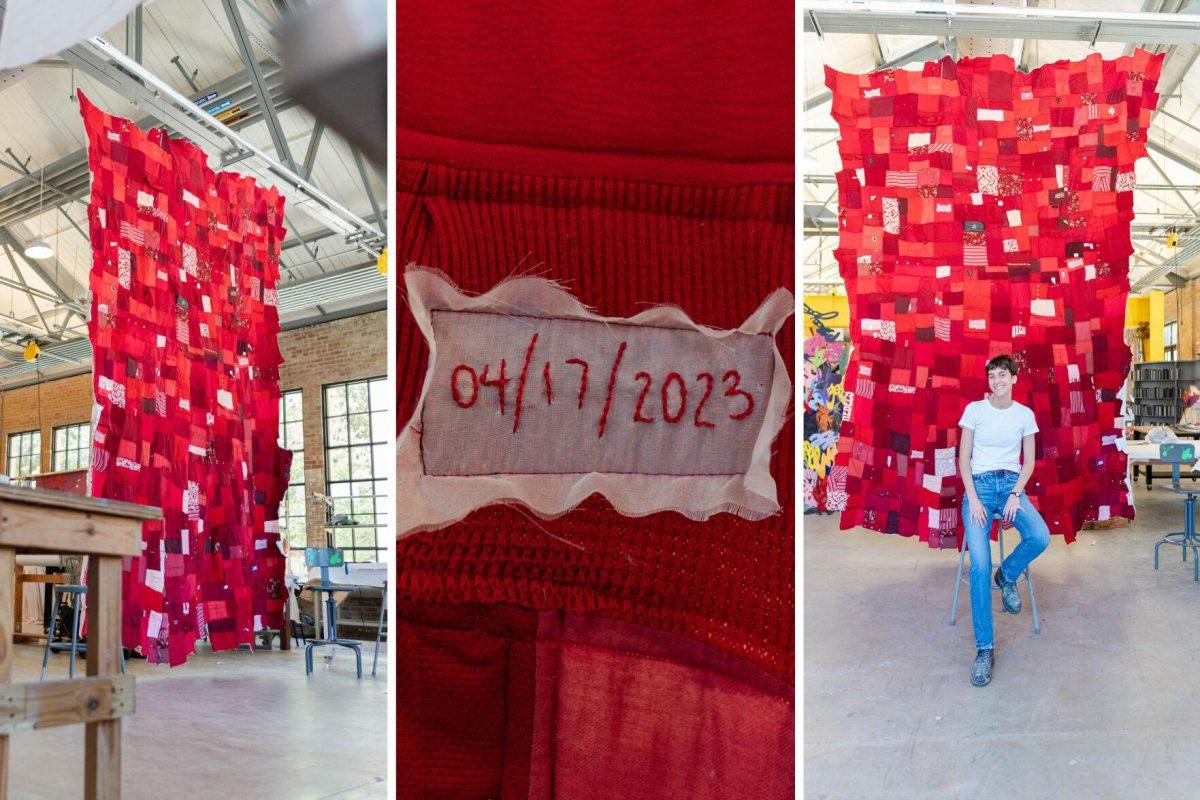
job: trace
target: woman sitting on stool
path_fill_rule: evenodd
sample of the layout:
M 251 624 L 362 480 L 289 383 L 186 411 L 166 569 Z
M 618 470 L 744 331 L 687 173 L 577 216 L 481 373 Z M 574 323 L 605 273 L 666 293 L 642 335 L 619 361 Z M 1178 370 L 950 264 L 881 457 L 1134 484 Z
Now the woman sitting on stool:
M 963 478 L 965 500 L 962 506 L 966 544 L 970 553 L 970 593 L 977 652 L 971 675 L 972 685 L 985 686 L 991 681 L 994 664 L 994 642 L 991 579 L 1000 587 L 1005 612 L 1019 614 L 1022 605 L 1014 582 L 1050 543 L 1047 525 L 1024 491 L 1035 465 L 1035 435 L 1038 429 L 1031 409 L 1012 400 L 1012 388 L 1017 379 L 1017 367 L 1009 355 L 999 355 L 987 362 L 986 368 L 991 394 L 985 399 L 968 404 L 959 423 L 962 431 L 959 455 L 960 474 Z M 1013 525 L 1021 535 L 1020 543 L 991 576 L 990 532 L 994 513 Z

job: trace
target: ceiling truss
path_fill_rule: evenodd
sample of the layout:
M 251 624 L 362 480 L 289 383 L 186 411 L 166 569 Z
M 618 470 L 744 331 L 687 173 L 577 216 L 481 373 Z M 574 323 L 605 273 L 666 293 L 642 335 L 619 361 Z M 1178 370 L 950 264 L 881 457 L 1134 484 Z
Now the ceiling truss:
M 1190 11 L 1189 0 L 1145 0 L 1142 12 L 1134 14 L 1101 11 L 1073 12 L 1038 7 L 1037 0 L 1028 0 L 1026 7 L 982 6 L 867 0 L 810 0 L 804 7 L 803 30 L 823 38 L 826 33 L 860 33 L 869 35 L 878 69 L 889 69 L 942 58 L 957 35 L 1028 39 L 1018 52 L 1019 65 L 1026 71 L 1037 62 L 1037 40 L 1111 41 L 1127 43 L 1126 53 L 1138 46 L 1166 54 L 1159 91 L 1164 100 L 1172 99 L 1200 54 L 1200 4 Z M 1167 276 L 1200 263 L 1200 210 L 1186 192 L 1200 192 L 1200 183 L 1177 182 L 1170 177 L 1172 169 L 1159 158 L 1200 175 L 1200 155 L 1182 152 L 1164 127 L 1168 121 L 1200 133 L 1200 127 L 1160 106 L 1152 121 L 1148 162 L 1163 182 L 1139 184 L 1137 192 L 1158 192 L 1161 205 L 1169 206 L 1152 221 L 1132 225 L 1136 260 L 1153 268 L 1131 287 L 1133 292 L 1169 286 Z M 833 291 L 843 288 L 828 254 L 837 244 L 837 227 L 805 216 L 804 236 L 818 238 L 819 244 L 804 256 L 805 287 L 811 291 Z M 931 35 L 939 38 L 884 62 L 878 35 Z M 821 123 L 804 127 L 805 152 L 812 153 L 835 140 L 838 130 Z M 802 178 L 808 192 L 837 184 L 832 174 L 809 173 Z M 1168 230 L 1179 233 L 1179 247 L 1165 255 L 1145 245 L 1163 241 Z M 824 90 L 804 99 L 805 113 L 819 109 L 831 102 L 831 92 Z M 829 207 L 819 199 L 805 202 L 807 208 Z
M 308 298 L 319 285 L 325 293 L 352 299 L 356 290 L 364 292 L 363 312 L 377 307 L 383 279 L 374 269 L 375 259 L 385 241 L 386 211 L 369 180 L 368 166 L 358 151 L 351 151 L 363 191 L 373 211 L 366 219 L 354 214 L 311 182 L 322 143 L 329 140 L 323 122 L 315 122 L 301 163 L 297 163 L 280 124 L 279 112 L 296 105 L 286 91 L 274 51 L 246 28 L 243 12 L 248 11 L 270 26 L 274 23 L 249 0 L 220 0 L 245 71 L 183 96 L 143 66 L 144 9 L 140 5 L 125 19 L 123 51 L 98 36 L 30 67 L 35 68 L 68 67 L 82 71 L 133 102 L 150 116 L 135 121 L 140 128 L 164 127 L 220 154 L 220 168 L 244 162 L 243 168 L 287 189 L 289 195 L 288 238 L 281 250 L 303 247 L 308 258 L 280 264 L 281 306 L 292 289 Z M 56 212 L 85 239 L 88 233 L 76 218 L 75 204 L 85 206 L 91 183 L 86 150 L 80 149 L 34 172 L 29 169 L 29 161 L 8 147 L 0 157 L 0 167 L 16 177 L 0 187 L 0 249 L 13 266 L 12 278 L 0 276 L 0 286 L 25 296 L 34 310 L 31 318 L 19 319 L 0 313 L 0 361 L 21 363 L 20 348 L 31 339 L 39 342 L 48 361 L 71 369 L 87 365 L 91 352 L 73 345 L 86 336 L 87 290 L 53 260 L 36 261 L 23 255 L 27 243 L 13 228 L 46 212 Z M 244 110 L 244 116 L 228 126 L 208 113 L 196 102 L 217 95 Z M 270 135 L 274 158 L 243 139 L 237 132 L 262 122 Z M 324 261 L 358 250 L 363 258 L 353 266 L 327 271 Z M 298 225 L 294 215 L 298 209 L 321 222 L 317 227 Z M 197 85 L 178 55 L 172 62 L 194 91 Z M 343 245 L 323 254 L 320 242 L 337 237 Z M 319 273 L 297 281 L 290 274 L 315 267 Z M 316 304 L 316 316 L 304 314 L 305 325 L 318 320 L 324 309 Z M 6 369 L 0 367 L 0 385 L 11 385 Z M 34 275 L 48 290 L 31 285 L 25 276 Z

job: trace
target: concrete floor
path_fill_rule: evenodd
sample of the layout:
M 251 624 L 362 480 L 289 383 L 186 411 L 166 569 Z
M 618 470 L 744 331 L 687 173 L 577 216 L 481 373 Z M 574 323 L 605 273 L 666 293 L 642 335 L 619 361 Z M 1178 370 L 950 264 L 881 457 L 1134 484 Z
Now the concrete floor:
M 994 681 L 985 689 L 970 686 L 969 674 L 975 651 L 969 603 L 964 586 L 956 627 L 948 626 L 958 552 L 930 550 L 920 541 L 864 531 L 838 531 L 835 515 L 804 517 L 804 781 L 806 798 L 1007 798 L 1107 798 L 1164 800 L 1200 797 L 1200 588 L 1176 549 L 1164 548 L 1160 571 L 1153 571 L 1153 544 L 1162 532 L 1182 528 L 1183 497 L 1157 488 L 1148 494 L 1140 485 L 1134 488 L 1138 518 L 1131 527 L 1084 533 L 1069 547 L 1058 536 L 1031 569 L 1043 630 L 1035 637 L 1025 592 L 1020 616 L 1005 615 L 994 595 L 997 655 Z
M 342 650 L 330 665 L 318 655 L 313 676 L 305 676 L 303 650 L 281 651 L 198 653 L 185 665 L 172 669 L 130 660 L 128 670 L 137 677 L 137 710 L 123 725 L 123 797 L 127 800 L 147 798 L 278 798 L 318 800 L 373 800 L 386 797 L 387 689 L 386 663 L 381 652 L 378 677 L 369 676 L 373 642 L 364 647 L 364 678 L 356 680 L 352 654 Z M 84 726 L 69 726 L 15 734 L 11 739 L 9 796 L 26 800 L 56 800 L 82 796 Z M 41 663 L 42 648 L 26 645 L 15 646 L 14 681 L 37 681 Z M 67 677 L 67 654 L 54 654 L 46 677 Z

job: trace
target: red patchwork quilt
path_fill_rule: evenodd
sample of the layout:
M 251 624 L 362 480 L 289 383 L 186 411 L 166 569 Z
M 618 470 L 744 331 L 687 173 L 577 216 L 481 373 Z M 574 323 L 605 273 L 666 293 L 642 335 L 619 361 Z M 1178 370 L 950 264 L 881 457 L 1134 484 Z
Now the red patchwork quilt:
M 957 471 L 958 420 L 966 403 L 986 396 L 985 362 L 996 354 L 1011 353 L 1022 370 L 1013 397 L 1033 409 L 1040 430 L 1030 494 L 1053 533 L 1072 541 L 1085 521 L 1133 516 L 1126 479 L 1126 456 L 1117 449 L 1123 426 L 1122 390 L 1132 357 L 1123 339 L 1136 160 L 1143 156 L 1163 56 L 1141 52 L 1107 61 L 1096 53 L 1079 62 L 1056 62 L 1022 74 L 1008 56 L 931 62 L 919 70 L 887 70 L 861 76 L 826 70 L 841 138 L 842 169 L 838 172 L 840 245 L 835 253 L 850 301 L 853 354 L 845 374 L 846 397 L 836 465 L 846 469 L 847 504 L 840 525 L 917 537 L 933 546 L 955 546 L 961 526 L 961 483 Z
M 94 420 L 90 492 L 95 496 L 162 507 L 164 520 L 144 524 L 142 555 L 127 562 L 123 590 L 123 641 L 154 662 L 183 663 L 205 635 L 215 651 L 251 642 L 256 629 L 283 625 L 284 569 L 277 514 L 292 454 L 278 446 L 279 371 L 277 284 L 284 198 L 233 172 L 213 173 L 201 149 L 162 130 L 141 131 L 129 121 L 106 114 L 78 94 L 87 133 L 92 180 L 88 219 L 92 246 L 90 338 L 93 346 Z

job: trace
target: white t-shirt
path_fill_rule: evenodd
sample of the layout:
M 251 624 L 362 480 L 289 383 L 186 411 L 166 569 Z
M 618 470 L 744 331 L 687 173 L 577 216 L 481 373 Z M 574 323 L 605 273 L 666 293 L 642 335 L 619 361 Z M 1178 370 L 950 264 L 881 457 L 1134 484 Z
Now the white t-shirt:
M 971 470 L 974 475 L 994 470 L 1007 470 L 1020 473 L 1023 436 L 1039 432 L 1031 409 L 1015 401 L 1006 409 L 997 409 L 985 398 L 968 404 L 962 415 L 958 426 L 974 430 L 971 458 Z

